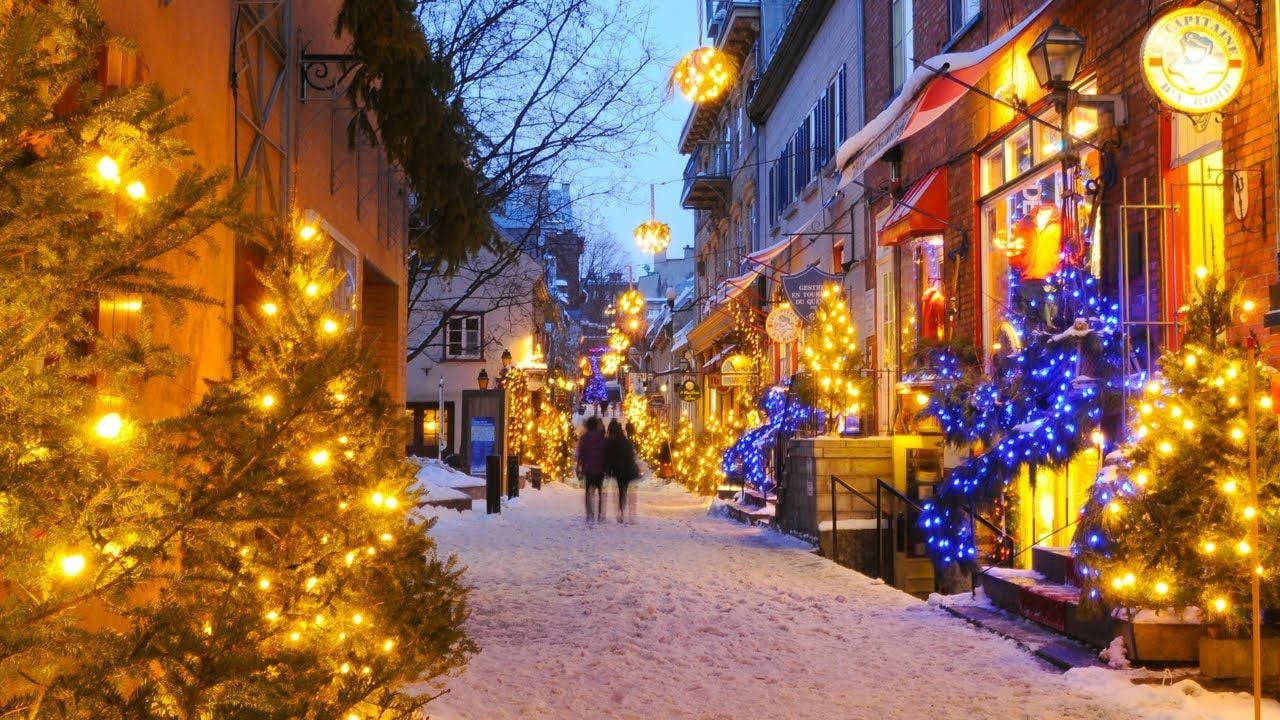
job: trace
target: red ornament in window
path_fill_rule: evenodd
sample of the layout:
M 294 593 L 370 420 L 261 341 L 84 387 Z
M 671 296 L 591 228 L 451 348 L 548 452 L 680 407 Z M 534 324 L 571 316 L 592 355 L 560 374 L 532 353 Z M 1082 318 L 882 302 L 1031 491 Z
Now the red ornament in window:
M 922 294 L 921 301 L 921 315 L 922 337 L 928 340 L 943 341 L 945 336 L 946 298 L 938 287 L 931 287 Z
M 1061 267 L 1062 241 L 1063 227 L 1061 210 L 1056 204 L 1044 203 L 1033 208 L 1016 223 L 1013 229 L 1014 240 L 1008 247 L 1010 267 L 1019 271 L 1023 280 L 1042 280 L 1057 272 Z

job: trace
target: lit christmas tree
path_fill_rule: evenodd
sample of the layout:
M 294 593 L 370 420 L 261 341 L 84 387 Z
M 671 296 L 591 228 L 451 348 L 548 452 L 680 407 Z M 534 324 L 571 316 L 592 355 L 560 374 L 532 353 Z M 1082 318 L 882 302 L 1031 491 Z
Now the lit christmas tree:
M 599 357 L 593 354 L 589 359 L 590 375 L 587 380 L 584 390 L 584 402 L 591 404 L 607 402 L 609 397 L 604 377 L 601 370 Z
M 833 283 L 825 286 L 811 326 L 807 329 L 802 348 L 804 368 L 813 378 L 814 406 L 827 414 L 829 432 L 838 432 L 840 415 L 859 412 L 863 381 L 861 377 L 863 362 L 856 341 L 857 332 L 842 287 Z
M 329 268 L 330 244 L 310 228 L 295 242 L 294 229 L 266 233 L 268 301 L 244 319 L 243 362 L 231 381 L 214 383 L 192 412 L 148 420 L 139 401 L 150 381 L 164 382 L 186 360 L 150 339 L 154 312 L 178 313 L 201 293 L 167 273 L 213 226 L 238 219 L 239 196 L 220 194 L 223 177 L 191 167 L 189 149 L 170 132 L 180 124 L 170 100 L 150 85 L 104 94 L 92 80 L 99 51 L 113 43 L 91 2 L 13 3 L 0 14 L 5 93 L 0 94 L 0 135 L 4 136 L 0 224 L 0 419 L 0 547 L 0 715 L 33 718 L 290 718 L 403 717 L 426 702 L 404 688 L 459 668 L 471 648 L 461 631 L 466 598 L 453 563 L 438 560 L 424 524 L 407 513 L 416 503 L 400 430 L 403 410 L 386 396 L 346 312 L 335 311 L 328 300 L 341 277 Z M 105 331 L 99 316 L 128 317 Z
M 572 475 L 577 436 L 569 413 L 546 402 L 536 424 L 537 444 L 533 449 L 535 460 L 547 479 L 562 481 L 568 480 Z
M 508 404 L 509 453 L 518 456 L 522 462 L 534 462 L 534 454 L 533 439 L 535 430 L 534 425 L 534 411 L 527 373 L 518 367 L 506 368 L 502 380 L 502 386 L 506 393 L 506 400 Z
M 697 452 L 696 439 L 692 424 L 687 415 L 682 414 L 677 423 L 676 432 L 671 444 L 672 463 L 674 478 L 687 486 L 690 479 L 694 477 L 697 461 Z
M 946 350 L 934 352 L 935 391 L 923 413 L 937 418 L 950 445 L 979 449 L 976 455 L 949 472 L 934 501 L 925 504 L 920 523 L 927 533 L 930 551 L 941 565 L 978 562 L 981 558 L 967 508 L 982 514 L 1007 501 L 1007 493 L 1026 467 L 1060 468 L 1093 443 L 1094 433 L 1099 430 L 1106 398 L 1117 396 L 1123 384 L 1121 361 L 1123 346 L 1116 305 L 1101 298 L 1096 279 L 1076 260 L 1068 260 L 1062 268 L 1045 279 L 1021 283 L 1016 273 L 1010 276 L 1012 306 L 1004 333 L 997 343 L 993 376 L 986 379 Z
M 1095 485 L 1072 544 L 1088 598 L 1112 607 L 1199 607 L 1209 612 L 1209 619 L 1232 628 L 1248 620 L 1252 570 L 1263 570 L 1263 607 L 1273 607 L 1280 597 L 1273 573 L 1279 558 L 1275 538 L 1280 536 L 1280 489 L 1274 481 L 1280 471 L 1280 456 L 1275 447 L 1277 423 L 1269 394 L 1255 395 L 1260 486 L 1257 506 L 1251 501 L 1248 478 L 1248 371 L 1252 353 L 1228 340 L 1227 330 L 1245 312 L 1238 294 L 1227 292 L 1215 278 L 1199 285 L 1187 313 L 1188 327 L 1181 347 L 1159 358 L 1160 372 L 1131 403 L 1130 443 L 1114 454 Z M 1266 388 L 1274 371 L 1258 363 L 1255 368 L 1258 387 Z M 1253 547 L 1249 524 L 1255 516 L 1260 525 L 1261 547 Z

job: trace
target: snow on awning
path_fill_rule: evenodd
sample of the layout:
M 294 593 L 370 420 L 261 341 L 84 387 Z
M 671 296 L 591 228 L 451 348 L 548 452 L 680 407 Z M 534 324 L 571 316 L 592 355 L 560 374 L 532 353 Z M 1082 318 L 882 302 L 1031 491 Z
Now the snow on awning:
M 759 271 L 770 265 L 773 260 L 790 246 L 795 236 L 788 236 L 773 245 L 746 255 L 741 266 L 746 270 L 752 270 Z
M 717 373 L 721 364 L 727 356 L 736 351 L 736 344 L 729 344 L 723 348 L 717 353 L 705 362 L 702 366 L 702 371 L 715 370 Z
M 891 212 L 876 229 L 880 246 L 891 247 L 909 238 L 940 233 L 945 230 L 948 207 L 946 165 L 935 169 L 916 182 L 893 207 Z
M 931 124 L 967 92 L 967 86 L 979 81 L 1001 53 L 1047 10 L 1054 0 L 1045 0 L 1038 8 L 992 43 L 972 51 L 939 54 L 918 65 L 904 83 L 903 88 L 893 102 L 840 146 L 837 152 L 837 163 L 846 184 L 861 175 L 888 150 Z

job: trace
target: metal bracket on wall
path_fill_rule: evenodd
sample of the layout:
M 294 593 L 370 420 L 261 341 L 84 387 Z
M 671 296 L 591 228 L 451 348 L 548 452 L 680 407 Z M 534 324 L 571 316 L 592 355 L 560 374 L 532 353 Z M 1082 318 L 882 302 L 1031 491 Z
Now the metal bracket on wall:
M 349 78 L 362 64 L 353 54 L 325 54 L 301 53 L 300 58 L 300 71 L 302 82 L 299 86 L 300 94 L 299 98 L 303 103 L 308 100 L 308 88 L 323 94 L 319 99 L 329 100 L 334 99 L 341 95 Z

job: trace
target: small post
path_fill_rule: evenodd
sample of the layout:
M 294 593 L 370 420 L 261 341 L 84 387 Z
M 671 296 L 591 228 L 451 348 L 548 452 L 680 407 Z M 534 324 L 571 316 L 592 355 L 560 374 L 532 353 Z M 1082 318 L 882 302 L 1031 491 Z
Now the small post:
M 519 496 L 519 457 L 516 455 L 507 455 L 507 497 L 511 499 Z
M 438 385 L 437 426 L 437 460 L 444 462 L 445 432 L 446 428 L 444 410 L 444 380 L 441 376 Z
M 882 516 L 882 494 L 881 490 L 880 479 L 877 477 L 876 488 L 875 526 L 877 557 L 877 577 L 884 580 L 884 565 Z
M 1247 352 L 1247 410 L 1248 464 L 1251 507 L 1258 508 L 1257 442 L 1256 437 L 1257 423 L 1256 412 L 1257 402 L 1256 379 L 1256 340 L 1250 337 L 1246 344 Z M 1262 675 L 1261 614 L 1259 562 L 1255 560 L 1255 567 L 1249 570 L 1251 578 L 1252 632 L 1252 659 L 1254 716 L 1255 720 L 1261 720 Z M 1259 522 L 1256 511 L 1249 522 L 1250 543 L 1255 554 L 1260 552 L 1259 541 Z
M 486 460 L 486 514 L 501 513 L 502 477 L 501 458 L 497 455 L 487 455 Z
M 836 511 L 836 480 L 834 475 L 829 479 L 830 491 L 830 499 L 832 518 L 832 560 L 838 563 L 838 521 Z

